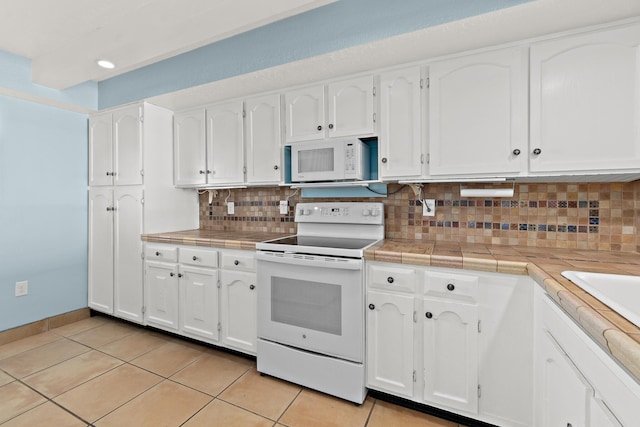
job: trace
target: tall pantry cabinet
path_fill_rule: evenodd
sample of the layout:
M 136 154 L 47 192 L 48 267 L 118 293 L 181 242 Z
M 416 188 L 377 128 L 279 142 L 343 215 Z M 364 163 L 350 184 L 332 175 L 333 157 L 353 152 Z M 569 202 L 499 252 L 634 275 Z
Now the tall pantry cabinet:
M 139 103 L 95 114 L 89 118 L 89 227 L 88 304 L 90 308 L 128 320 L 143 323 L 143 250 L 141 234 L 198 228 L 198 199 L 194 190 L 173 188 L 173 112 L 147 103 Z

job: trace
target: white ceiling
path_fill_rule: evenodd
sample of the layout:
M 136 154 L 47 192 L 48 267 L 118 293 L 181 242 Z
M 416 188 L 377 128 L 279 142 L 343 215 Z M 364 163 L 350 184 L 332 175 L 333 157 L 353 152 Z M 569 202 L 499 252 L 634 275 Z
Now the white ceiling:
M 32 78 L 35 83 L 58 89 L 62 89 L 90 80 L 99 81 L 258 27 L 291 16 L 331 3 L 337 0 L 181 0 L 0 0 L 0 49 L 32 59 Z M 96 65 L 97 59 L 106 59 L 117 65 L 114 70 L 106 70 Z

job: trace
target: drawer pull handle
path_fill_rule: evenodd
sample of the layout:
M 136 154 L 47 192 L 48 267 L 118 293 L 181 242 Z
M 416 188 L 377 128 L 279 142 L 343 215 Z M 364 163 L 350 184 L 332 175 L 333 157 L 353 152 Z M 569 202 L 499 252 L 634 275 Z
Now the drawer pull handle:
M 160 256 L 162 254 L 158 251 L 156 251 L 155 254 L 156 256 Z
M 237 265 L 235 266 L 239 265 L 239 260 L 235 260 L 234 263 L 234 265 Z
M 175 275 L 172 271 L 170 274 L 170 277 L 174 277 Z
M 373 304 L 369 304 L 368 306 L 370 310 L 374 310 L 375 309 L 375 305 Z
M 255 286 L 256 285 L 252 284 L 249 286 L 250 290 L 254 290 L 255 288 Z
M 426 318 L 431 319 L 433 316 L 434 315 L 430 312 L 426 312 L 425 315 Z
M 390 276 L 390 277 L 387 278 L 387 282 L 391 284 L 394 283 L 394 278 Z
M 448 285 L 447 283 L 447 288 L 449 291 L 453 291 L 455 288 L 454 284 L 450 283 Z
M 193 256 L 192 258 L 194 262 L 195 261 L 198 259 L 197 256 Z

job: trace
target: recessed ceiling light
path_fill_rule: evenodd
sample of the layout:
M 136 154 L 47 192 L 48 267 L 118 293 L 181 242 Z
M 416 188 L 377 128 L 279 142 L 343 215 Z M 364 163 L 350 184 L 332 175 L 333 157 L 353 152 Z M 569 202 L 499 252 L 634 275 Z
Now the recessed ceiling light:
M 107 60 L 98 60 L 96 61 L 99 66 L 106 69 L 112 69 L 116 66 L 113 63 Z

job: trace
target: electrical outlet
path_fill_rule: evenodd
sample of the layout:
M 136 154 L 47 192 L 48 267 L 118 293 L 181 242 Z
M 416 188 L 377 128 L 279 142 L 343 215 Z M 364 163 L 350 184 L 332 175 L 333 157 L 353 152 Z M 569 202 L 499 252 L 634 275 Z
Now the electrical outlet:
M 228 202 L 227 205 L 227 214 L 232 215 L 234 214 L 235 209 L 234 202 Z
M 288 201 L 286 200 L 281 200 L 279 203 L 280 214 L 285 215 L 288 213 Z
M 431 217 L 435 216 L 435 199 L 424 199 L 423 202 L 423 216 L 427 217 Z
M 15 287 L 15 297 L 27 295 L 28 293 L 28 281 L 19 281 L 21 282 L 16 282 Z

